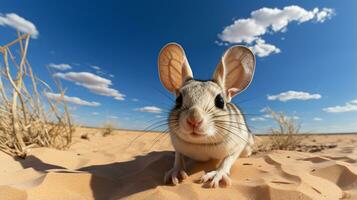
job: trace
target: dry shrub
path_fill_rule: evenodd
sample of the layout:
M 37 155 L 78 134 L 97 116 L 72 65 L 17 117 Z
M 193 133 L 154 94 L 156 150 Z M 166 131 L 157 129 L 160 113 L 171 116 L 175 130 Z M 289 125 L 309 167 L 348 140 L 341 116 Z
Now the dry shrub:
M 282 112 L 278 113 L 269 108 L 268 108 L 266 112 L 269 113 L 273 121 L 278 125 L 277 128 L 271 128 L 266 140 L 262 140 L 256 144 L 254 149 L 254 153 L 263 152 L 268 152 L 272 150 L 298 150 L 302 147 L 301 142 L 302 138 L 300 134 L 299 136 L 300 130 L 300 126 L 294 118 L 288 116 Z
M 271 132 L 269 137 L 270 139 L 270 149 L 289 150 L 294 150 L 299 145 L 301 141 L 301 137 L 299 137 L 300 127 L 301 127 L 293 117 L 289 117 L 284 114 L 283 112 L 277 113 L 269 108 L 269 111 L 271 115 L 273 120 L 277 123 L 278 127 L 279 128 L 271 128 Z
M 83 134 L 79 137 L 82 139 L 89 140 L 89 137 L 87 133 Z
M 103 135 L 104 137 L 110 135 L 111 135 L 115 128 L 115 125 L 111 122 L 106 122 L 103 127 L 104 128 Z
M 58 149 L 62 149 L 66 148 L 70 145 L 74 129 L 71 122 L 71 118 L 66 104 L 63 100 L 64 93 L 60 86 L 59 82 L 55 82 L 63 97 L 55 100 L 48 98 L 44 93 L 53 91 L 48 84 L 40 79 L 34 74 L 30 64 L 26 58 L 30 37 L 28 34 L 21 35 L 18 32 L 18 38 L 4 46 L 0 46 L 0 135 L 0 150 L 13 156 L 25 157 L 29 149 L 33 147 L 52 147 Z

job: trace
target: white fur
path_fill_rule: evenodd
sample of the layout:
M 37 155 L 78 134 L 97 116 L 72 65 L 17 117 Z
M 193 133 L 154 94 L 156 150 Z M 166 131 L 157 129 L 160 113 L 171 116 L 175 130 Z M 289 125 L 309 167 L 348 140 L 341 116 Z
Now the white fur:
M 205 109 L 213 106 L 214 110 L 218 112 L 218 115 L 228 115 L 227 111 L 222 111 L 214 108 L 214 97 L 223 91 L 217 84 L 210 82 L 200 82 L 191 80 L 187 83 L 179 90 L 184 100 L 183 105 L 191 109 L 171 112 L 170 117 L 171 120 L 178 118 L 177 125 L 170 123 L 171 129 L 170 135 L 172 144 L 176 152 L 176 157 L 182 158 L 183 155 L 195 160 L 203 161 L 207 161 L 211 159 L 223 160 L 217 170 L 208 173 L 202 177 L 202 183 L 211 180 L 211 187 L 218 187 L 220 181 L 230 184 L 229 174 L 231 166 L 237 158 L 241 155 L 245 157 L 251 155 L 251 147 L 254 143 L 253 138 L 249 132 L 241 112 L 237 108 L 236 113 L 232 119 L 238 122 L 231 124 L 237 128 L 230 128 L 236 133 L 232 134 L 226 131 L 222 134 L 218 134 L 213 120 Z M 199 131 L 206 134 L 200 138 L 190 135 L 192 131 L 185 122 L 192 109 L 199 109 L 199 114 L 204 121 Z M 165 181 L 170 180 L 176 184 L 178 179 L 185 169 L 182 167 L 181 162 L 175 162 L 173 168 L 165 175 Z M 218 117 L 222 120 L 230 120 L 228 116 Z

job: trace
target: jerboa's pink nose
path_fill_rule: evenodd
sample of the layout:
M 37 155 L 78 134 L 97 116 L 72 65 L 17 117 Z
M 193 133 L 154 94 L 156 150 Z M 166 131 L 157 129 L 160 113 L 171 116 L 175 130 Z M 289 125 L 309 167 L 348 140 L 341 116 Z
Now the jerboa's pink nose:
M 201 119 L 197 119 L 190 117 L 189 116 L 186 120 L 187 124 L 194 128 L 197 127 L 199 127 L 202 123 L 203 120 Z

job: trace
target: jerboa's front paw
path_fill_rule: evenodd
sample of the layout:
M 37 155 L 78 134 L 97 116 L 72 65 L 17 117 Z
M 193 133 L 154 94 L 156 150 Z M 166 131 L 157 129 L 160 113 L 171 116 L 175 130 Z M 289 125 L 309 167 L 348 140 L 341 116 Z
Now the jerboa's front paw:
M 181 181 L 187 178 L 188 176 L 187 174 L 184 170 L 180 169 L 174 167 L 165 173 L 164 182 L 166 184 L 171 182 L 172 183 L 175 185 L 176 185 L 179 183 L 180 179 Z
M 208 185 L 212 188 L 214 188 L 219 187 L 220 181 L 223 185 L 228 186 L 232 185 L 231 184 L 231 179 L 229 178 L 229 174 L 223 171 L 218 170 L 216 171 L 212 171 L 207 173 L 201 177 L 201 183 L 203 183 L 207 182 L 211 180 L 210 184 Z

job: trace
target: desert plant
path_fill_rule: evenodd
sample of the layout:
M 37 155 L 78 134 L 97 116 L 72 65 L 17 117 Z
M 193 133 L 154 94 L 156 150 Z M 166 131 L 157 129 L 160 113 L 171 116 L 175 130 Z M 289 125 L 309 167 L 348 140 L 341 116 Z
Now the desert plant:
M 56 85 L 60 91 L 62 98 L 52 99 L 48 98 L 45 94 L 52 91 L 51 87 L 45 82 L 40 79 L 34 74 L 31 66 L 26 56 L 30 39 L 29 33 L 21 35 L 18 31 L 18 38 L 10 43 L 0 47 L 0 54 L 2 57 L 2 63 L 0 63 L 0 150 L 11 155 L 16 156 L 25 157 L 30 147 L 51 147 L 59 149 L 64 149 L 70 145 L 74 129 L 71 120 L 65 101 L 63 99 L 64 93 L 58 81 Z M 18 54 L 13 54 L 13 48 Z
M 103 135 L 104 137 L 110 135 L 111 135 L 115 128 L 115 126 L 111 121 L 110 123 L 109 121 L 105 123 L 103 127 L 104 128 Z
M 279 128 L 272 128 L 271 127 L 269 139 L 270 137 L 270 145 L 269 145 L 271 149 L 289 150 L 293 150 L 300 144 L 301 140 L 301 137 L 299 137 L 300 127 L 301 127 L 294 118 L 295 117 L 290 117 L 286 115 L 286 114 L 282 112 L 278 113 L 270 109 L 269 110 L 270 114 L 273 120 L 277 123 L 278 127 Z
M 87 133 L 83 134 L 80 136 L 80 138 L 85 140 L 89 140 L 89 137 Z

